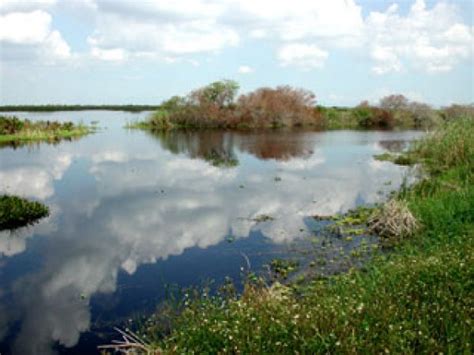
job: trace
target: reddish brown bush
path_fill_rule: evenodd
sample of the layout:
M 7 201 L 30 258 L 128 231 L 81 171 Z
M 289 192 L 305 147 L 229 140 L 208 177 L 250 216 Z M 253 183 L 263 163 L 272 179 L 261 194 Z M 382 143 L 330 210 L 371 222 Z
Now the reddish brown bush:
M 239 120 L 242 125 L 246 125 L 250 127 L 270 127 L 293 126 L 317 124 L 319 117 L 318 113 L 314 108 L 316 103 L 315 96 L 311 91 L 300 89 L 291 88 L 290 86 L 280 86 L 275 89 L 269 88 L 261 88 L 246 95 L 240 96 L 237 103 L 237 108 Z

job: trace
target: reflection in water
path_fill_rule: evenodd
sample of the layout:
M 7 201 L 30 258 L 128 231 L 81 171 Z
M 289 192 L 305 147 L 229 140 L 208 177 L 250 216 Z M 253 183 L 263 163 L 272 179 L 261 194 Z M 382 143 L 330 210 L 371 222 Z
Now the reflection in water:
M 0 352 L 26 354 L 51 352 L 55 341 L 69 348 L 77 344 L 81 334 L 101 318 L 140 310 L 144 302 L 155 303 L 166 281 L 185 285 L 206 277 L 218 278 L 233 273 L 237 276 L 241 263 L 240 250 L 246 250 L 255 269 L 263 260 L 257 255 L 273 252 L 274 248 L 311 234 L 305 221 L 307 216 L 331 214 L 351 208 L 360 203 L 380 201 L 384 196 L 379 192 L 400 185 L 406 168 L 373 160 L 372 155 L 380 152 L 383 141 L 414 138 L 414 133 L 376 132 L 287 132 L 247 133 L 211 131 L 205 132 L 169 132 L 151 137 L 143 132 L 128 132 L 118 127 L 71 143 L 64 142 L 56 146 L 42 145 L 37 150 L 0 150 L 0 192 L 17 193 L 45 201 L 55 211 L 49 219 L 16 235 L 0 235 L 0 334 L 3 340 Z M 115 301 L 108 304 L 95 301 L 99 295 L 113 294 Z M 254 218 L 267 214 L 275 219 L 259 223 Z M 237 242 L 230 244 L 224 241 L 231 234 Z M 265 243 L 258 242 L 257 235 L 265 238 Z M 388 180 L 393 181 L 390 187 L 383 184 Z
M 180 131 L 173 130 L 169 131 L 161 131 L 151 132 L 150 134 L 158 139 L 162 148 L 176 154 L 185 153 L 192 158 L 200 158 L 205 160 L 215 166 L 228 167 L 238 166 L 238 161 L 234 152 L 234 147 L 233 136 L 216 130 L 208 131 L 203 131 L 198 133 L 191 131 Z
M 314 133 L 305 131 L 291 130 L 279 130 L 256 132 L 225 132 L 216 130 L 202 131 L 198 132 L 192 131 L 180 131 L 172 130 L 170 131 L 158 131 L 149 134 L 158 139 L 162 147 L 176 154 L 183 153 L 187 154 L 190 158 L 200 158 L 205 160 L 216 166 L 234 166 L 238 164 L 234 149 L 249 153 L 260 159 L 270 159 L 287 161 L 293 158 L 309 158 L 313 153 L 312 149 L 314 145 Z
M 381 146 L 381 148 L 390 152 L 394 152 L 395 153 L 400 152 L 407 148 L 408 146 L 408 142 L 404 140 L 383 140 L 377 143 Z

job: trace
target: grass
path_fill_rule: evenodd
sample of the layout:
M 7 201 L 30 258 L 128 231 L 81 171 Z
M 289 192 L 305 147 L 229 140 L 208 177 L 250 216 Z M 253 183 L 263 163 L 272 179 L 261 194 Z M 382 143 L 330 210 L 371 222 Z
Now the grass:
M 390 253 L 378 254 L 362 268 L 343 274 L 315 280 L 301 285 L 284 286 L 277 283 L 267 287 L 263 281 L 249 278 L 241 295 L 228 291 L 233 289 L 228 284 L 219 295 L 210 296 L 205 292 L 197 293 L 194 298 L 184 297 L 179 306 L 180 312 L 159 312 L 140 328 L 138 337 L 146 340 L 147 350 L 168 353 L 400 353 L 438 353 L 469 354 L 473 352 L 474 326 L 474 139 L 474 119 L 462 119 L 443 125 L 411 148 L 410 153 L 420 161 L 427 177 L 410 187 L 402 187 L 395 197 L 405 214 L 408 210 L 419 224 L 417 229 L 394 245 Z M 368 212 L 355 217 L 361 222 L 367 221 Z M 167 319 L 168 328 L 162 327 L 163 319 Z
M 29 225 L 34 223 L 40 219 L 49 215 L 49 208 L 39 202 L 29 200 L 15 196 L 3 195 L 0 198 L 0 230 L 13 229 Z
M 62 123 L 54 121 L 31 121 L 27 119 L 22 120 L 14 116 L 0 116 L 0 144 L 5 143 L 44 141 L 49 141 L 54 142 L 63 139 L 70 139 L 82 136 L 93 132 L 93 128 L 80 124 L 75 124 L 71 122 Z

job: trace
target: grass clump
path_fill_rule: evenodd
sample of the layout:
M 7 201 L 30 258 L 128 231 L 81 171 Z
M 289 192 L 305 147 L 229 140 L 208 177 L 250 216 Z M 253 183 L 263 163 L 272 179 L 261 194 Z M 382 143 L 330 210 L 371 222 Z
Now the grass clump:
M 27 119 L 23 119 L 13 116 L 0 116 L 0 143 L 31 141 L 50 141 L 54 142 L 63 139 L 68 139 L 85 135 L 92 132 L 93 128 L 80 124 L 75 124 L 71 122 L 43 121 L 31 121 Z
M 398 240 L 413 235 L 418 227 L 418 222 L 409 209 L 405 201 L 402 200 L 392 199 L 374 212 L 367 222 L 370 232 L 375 234 L 381 237 L 393 240 Z
M 425 178 L 409 188 L 405 187 L 371 219 L 378 233 L 397 236 L 411 234 L 411 238 L 401 238 L 389 253 L 375 255 L 363 268 L 327 278 L 315 279 L 304 284 L 281 286 L 266 286 L 264 282 L 253 279 L 247 282 L 241 295 L 221 293 L 214 296 L 206 295 L 187 300 L 181 312 L 171 318 L 169 331 L 161 332 L 152 320 L 140 329 L 148 340 L 147 351 L 157 351 L 165 353 L 275 353 L 279 354 L 346 353 L 438 353 L 469 354 L 473 352 L 474 266 L 474 168 L 472 142 L 467 138 L 474 137 L 474 124 L 467 119 L 450 122 L 415 145 L 409 152 L 419 158 L 426 173 Z M 370 224 L 371 217 L 365 212 L 353 218 Z
M 29 200 L 15 196 L 3 195 L 0 198 L 0 230 L 13 229 L 29 225 L 34 223 L 40 219 L 49 215 L 49 208 L 39 202 Z

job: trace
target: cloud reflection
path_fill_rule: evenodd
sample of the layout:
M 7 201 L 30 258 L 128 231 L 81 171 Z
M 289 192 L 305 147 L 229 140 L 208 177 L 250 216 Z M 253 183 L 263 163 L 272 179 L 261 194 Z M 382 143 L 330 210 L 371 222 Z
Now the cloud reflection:
M 304 218 L 315 214 L 328 215 L 351 208 L 361 201 L 375 202 L 383 198 L 377 191 L 388 188 L 383 183 L 391 179 L 393 188 L 401 182 L 404 169 L 393 165 L 376 165 L 371 157 L 380 134 L 364 134 L 349 142 L 341 140 L 348 133 L 309 133 L 274 135 L 207 132 L 166 136 L 136 142 L 123 137 L 105 142 L 103 151 L 85 144 L 75 152 L 49 150 L 47 158 L 27 160 L 21 167 L 12 162 L 1 171 L 2 183 L 8 179 L 8 189 L 41 199 L 54 199 L 58 204 L 58 226 L 42 232 L 46 235 L 42 240 L 45 246 L 40 269 L 17 279 L 10 290 L 15 301 L 9 313 L 0 314 L 0 328 L 15 319 L 21 319 L 21 326 L 15 340 L 14 351 L 23 354 L 51 352 L 52 344 L 57 341 L 67 347 L 75 345 L 81 333 L 90 328 L 91 318 L 89 307 L 90 297 L 97 293 L 110 293 L 116 291 L 119 269 L 133 275 L 140 265 L 166 259 L 193 247 L 204 248 L 220 243 L 229 233 L 238 238 L 248 238 L 252 231 L 258 231 L 275 243 L 289 242 L 305 234 L 300 231 L 306 229 Z M 25 248 L 25 241 L 34 234 L 27 233 L 19 238 L 0 236 L 0 252 L 7 256 L 19 255 Z M 239 165 L 230 169 L 217 166 L 206 159 L 210 151 L 239 160 Z M 263 214 L 272 216 L 274 220 L 261 223 L 252 220 Z M 72 169 L 74 159 L 82 161 L 66 178 L 65 172 Z M 344 142 L 342 149 L 337 143 Z M 55 187 L 54 181 L 62 183 Z

